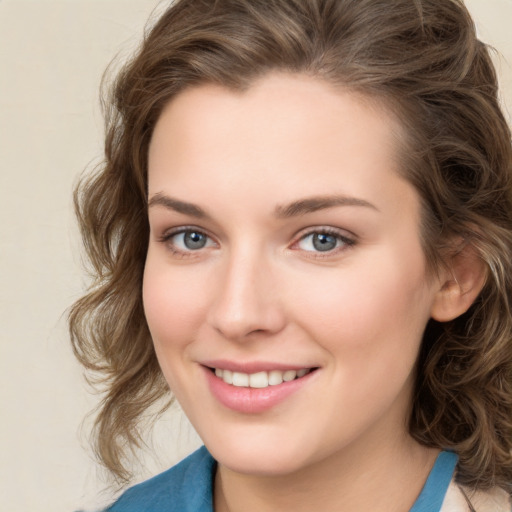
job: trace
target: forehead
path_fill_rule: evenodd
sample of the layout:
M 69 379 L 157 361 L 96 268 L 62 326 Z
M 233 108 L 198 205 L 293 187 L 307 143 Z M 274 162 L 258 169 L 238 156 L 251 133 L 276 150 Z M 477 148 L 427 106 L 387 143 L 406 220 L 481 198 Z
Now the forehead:
M 207 83 L 186 88 L 171 100 L 163 110 L 154 130 L 149 157 L 161 135 L 165 131 L 166 144 L 172 143 L 173 137 L 201 139 L 203 135 L 210 139 L 215 132 L 220 137 L 227 135 L 232 139 L 240 139 L 244 136 L 252 136 L 251 145 L 255 148 L 263 130 L 279 140 L 293 135 L 302 136 L 301 130 L 309 125 L 308 138 L 313 142 L 329 133 L 335 138 L 342 125 L 354 130 L 354 139 L 357 135 L 357 128 L 364 125 L 366 136 L 361 138 L 361 143 L 372 136 L 392 145 L 401 137 L 402 127 L 392 111 L 382 99 L 353 91 L 318 78 L 300 74 L 273 72 L 261 77 L 245 90 L 230 89 L 220 85 Z M 395 155 L 395 147 L 390 148 L 390 156 Z M 246 129 L 249 125 L 253 127 L 252 134 Z
M 171 99 L 164 108 L 157 125 L 161 124 L 162 117 L 180 117 L 180 131 L 189 127 L 182 122 L 187 120 L 193 123 L 194 131 L 211 128 L 204 113 L 216 110 L 214 122 L 217 123 L 229 116 L 234 120 L 237 115 L 241 117 L 251 116 L 254 124 L 259 120 L 267 124 L 285 118 L 291 121 L 306 116 L 312 121 L 316 120 L 323 124 L 358 108 L 362 113 L 364 109 L 369 116 L 379 117 L 387 132 L 399 136 L 402 129 L 399 117 L 395 115 L 396 107 L 389 105 L 391 101 L 383 96 L 367 94 L 342 85 L 337 85 L 321 78 L 302 74 L 274 71 L 260 77 L 243 89 L 228 88 L 222 85 L 207 82 L 187 87 Z M 353 102 L 342 102 L 342 98 L 349 98 Z M 279 123 L 274 128 L 279 131 Z M 330 111 L 329 117 L 324 115 Z M 260 110 L 263 106 L 268 108 Z
M 372 195 L 372 202 L 380 200 L 378 196 L 387 188 L 390 194 L 399 192 L 396 186 L 399 176 L 399 146 L 400 126 L 381 104 L 364 96 L 307 76 L 274 73 L 261 78 L 245 91 L 234 91 L 217 85 L 207 84 L 186 89 L 172 100 L 163 111 L 153 133 L 149 154 L 149 196 L 169 189 L 188 196 L 214 191 L 217 196 L 227 198 L 228 193 L 252 196 L 260 189 L 267 197 L 279 190 L 281 202 L 293 201 L 296 196 L 323 195 L 327 193 L 348 194 L 358 197 Z

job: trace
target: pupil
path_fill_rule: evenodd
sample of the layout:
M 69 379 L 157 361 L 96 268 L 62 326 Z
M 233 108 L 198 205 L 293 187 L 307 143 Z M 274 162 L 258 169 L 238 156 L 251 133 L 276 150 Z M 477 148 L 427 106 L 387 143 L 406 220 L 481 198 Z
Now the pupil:
M 206 236 L 201 233 L 191 231 L 186 233 L 184 238 L 184 242 L 185 246 L 189 249 L 200 249 L 204 247 L 206 243 Z
M 313 235 L 313 245 L 316 250 L 321 251 L 328 251 L 334 249 L 337 241 L 335 236 L 327 234 L 320 234 L 322 233 Z

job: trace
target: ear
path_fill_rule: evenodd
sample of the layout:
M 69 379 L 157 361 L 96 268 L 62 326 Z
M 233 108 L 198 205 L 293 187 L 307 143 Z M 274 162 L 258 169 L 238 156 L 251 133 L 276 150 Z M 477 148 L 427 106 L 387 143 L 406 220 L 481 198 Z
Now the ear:
M 487 276 L 487 266 L 472 245 L 465 243 L 462 247 L 452 253 L 447 259 L 444 267 L 440 272 L 440 287 L 434 299 L 431 311 L 431 318 L 440 322 L 446 322 L 454 319 L 466 312 L 477 298 L 485 283 Z

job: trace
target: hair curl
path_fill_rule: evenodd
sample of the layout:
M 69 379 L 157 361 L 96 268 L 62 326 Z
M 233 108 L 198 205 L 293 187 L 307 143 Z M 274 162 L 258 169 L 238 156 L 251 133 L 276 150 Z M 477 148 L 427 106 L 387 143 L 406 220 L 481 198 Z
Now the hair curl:
M 70 331 L 76 357 L 105 385 L 106 392 L 96 422 L 96 449 L 102 463 L 123 481 L 131 476 L 126 467 L 126 449 L 141 442 L 140 418 L 150 405 L 171 400 L 155 356 L 142 305 L 142 280 L 148 237 L 147 202 L 147 154 L 152 132 L 164 106 L 183 89 L 200 83 L 214 83 L 239 90 L 247 88 L 257 78 L 272 70 L 307 74 L 373 97 L 395 113 L 405 130 L 402 153 L 402 173 L 420 194 L 423 208 L 421 236 L 430 269 L 438 269 L 446 242 L 456 236 L 472 247 L 488 267 L 488 279 L 481 294 L 467 313 L 444 325 L 431 320 L 426 329 L 418 363 L 416 389 L 410 423 L 410 434 L 424 445 L 454 450 L 460 455 L 458 482 L 483 489 L 499 484 L 510 492 L 512 479 L 512 320 L 510 302 L 512 295 L 512 151 L 510 131 L 498 105 L 496 75 L 486 46 L 477 39 L 473 23 L 461 0 L 176 0 L 147 33 L 138 52 L 119 74 L 106 105 L 105 162 L 95 174 L 81 181 L 74 196 L 83 239 L 95 279 L 87 294 L 73 305 L 70 314 Z

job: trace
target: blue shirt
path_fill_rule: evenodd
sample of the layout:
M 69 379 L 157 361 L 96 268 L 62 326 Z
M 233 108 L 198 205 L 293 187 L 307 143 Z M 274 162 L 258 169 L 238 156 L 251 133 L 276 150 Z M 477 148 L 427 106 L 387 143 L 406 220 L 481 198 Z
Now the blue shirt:
M 177 465 L 158 475 L 127 490 L 106 512 L 213 512 L 213 483 L 215 474 L 216 462 L 203 446 Z M 436 512 L 440 510 L 457 462 L 457 456 L 450 452 L 441 452 L 438 456 L 420 495 L 409 512 Z

